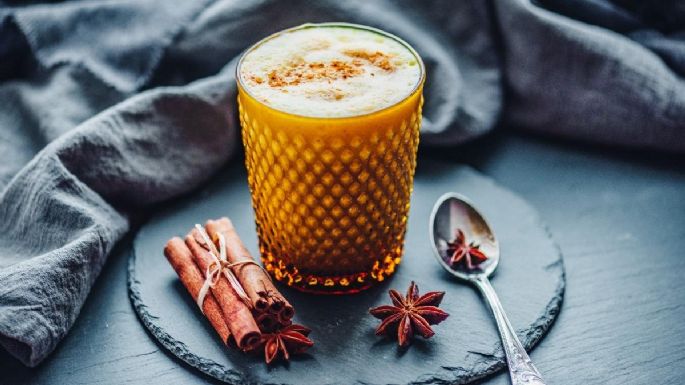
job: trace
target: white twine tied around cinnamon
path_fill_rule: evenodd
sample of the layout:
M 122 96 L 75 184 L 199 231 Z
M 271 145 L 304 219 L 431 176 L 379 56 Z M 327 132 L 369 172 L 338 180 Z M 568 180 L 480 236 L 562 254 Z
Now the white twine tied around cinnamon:
M 206 278 L 199 292 L 196 303 L 204 314 L 203 307 L 204 300 L 210 288 L 214 286 L 219 281 L 222 272 L 242 301 L 251 309 L 252 304 L 244 289 L 233 272 L 232 268 L 239 265 L 250 264 L 254 264 L 260 267 L 255 261 L 243 261 L 231 263 L 227 260 L 225 239 L 223 235 L 218 233 L 219 245 L 219 257 L 210 248 L 208 252 L 214 259 L 207 269 L 205 273 Z M 213 244 L 205 230 L 201 225 L 197 224 L 194 226 L 199 232 L 208 247 Z

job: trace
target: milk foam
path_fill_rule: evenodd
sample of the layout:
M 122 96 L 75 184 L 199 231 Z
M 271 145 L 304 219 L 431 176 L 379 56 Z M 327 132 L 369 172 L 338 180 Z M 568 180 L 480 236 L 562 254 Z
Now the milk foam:
M 415 89 L 422 76 L 420 62 L 409 49 L 394 39 L 368 30 L 336 26 L 312 26 L 284 32 L 267 40 L 245 54 L 239 69 L 242 84 L 254 98 L 274 108 L 292 114 L 315 117 L 345 117 L 366 114 L 386 108 L 403 100 Z

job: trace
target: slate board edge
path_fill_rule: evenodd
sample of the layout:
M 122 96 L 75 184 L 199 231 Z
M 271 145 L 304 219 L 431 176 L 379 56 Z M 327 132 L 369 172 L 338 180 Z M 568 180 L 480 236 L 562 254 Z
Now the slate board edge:
M 213 360 L 201 357 L 192 353 L 184 343 L 173 338 L 162 328 L 155 325 L 154 321 L 157 317 L 149 312 L 141 297 L 139 287 L 140 283 L 135 276 L 135 266 L 136 258 L 135 245 L 144 230 L 143 227 L 135 237 L 128 263 L 128 280 L 129 296 L 135 311 L 138 317 L 148 331 L 162 347 L 187 364 L 203 373 L 221 381 L 233 384 L 247 384 L 251 383 L 237 371 L 229 369 Z M 562 253 L 558 245 L 553 239 L 550 229 L 538 216 L 537 211 L 533 209 L 538 223 L 545 231 L 547 236 L 552 242 L 557 252 L 558 257 L 556 261 L 548 265 L 548 269 L 560 269 L 560 278 L 554 295 L 541 315 L 528 328 L 517 330 L 518 336 L 526 350 L 530 351 L 542 338 L 553 324 L 561 309 L 565 290 L 565 270 Z M 500 343 L 496 343 L 491 353 L 470 352 L 481 357 L 472 368 L 457 367 L 442 367 L 455 373 L 455 377 L 429 377 L 423 376 L 410 383 L 431 384 L 466 384 L 492 375 L 507 366 Z M 511 196 L 529 206 L 527 202 L 515 193 L 507 191 Z M 491 184 L 497 184 L 490 179 Z M 481 365 L 485 367 L 476 368 Z
M 203 358 L 192 353 L 184 343 L 173 338 L 162 328 L 154 324 L 154 321 L 157 317 L 149 312 L 147 307 L 142 299 L 139 287 L 140 283 L 135 276 L 135 270 L 136 254 L 132 246 L 127 268 L 128 287 L 129 297 L 136 314 L 149 333 L 151 333 L 157 343 L 169 352 L 187 364 L 205 374 L 222 381 L 233 384 L 244 384 L 243 379 L 239 372 L 231 370 L 227 370 L 224 366 L 210 359 Z

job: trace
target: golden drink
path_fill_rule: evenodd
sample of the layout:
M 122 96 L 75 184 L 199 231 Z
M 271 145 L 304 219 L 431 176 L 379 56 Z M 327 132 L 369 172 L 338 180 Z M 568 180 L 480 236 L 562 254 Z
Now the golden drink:
M 392 274 L 401 259 L 419 138 L 424 70 L 421 60 L 412 48 L 394 36 L 371 28 L 341 23 L 305 25 L 281 32 L 258 43 L 243 55 L 237 69 L 240 115 L 248 178 L 256 220 L 261 256 L 265 267 L 276 279 L 301 290 L 322 293 L 346 293 L 362 290 Z

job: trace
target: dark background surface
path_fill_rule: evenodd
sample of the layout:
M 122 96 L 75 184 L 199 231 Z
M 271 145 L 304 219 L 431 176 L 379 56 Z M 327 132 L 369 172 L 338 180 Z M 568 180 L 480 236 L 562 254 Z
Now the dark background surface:
M 550 227 L 564 254 L 567 278 L 565 301 L 560 316 L 550 332 L 530 356 L 550 384 L 681 384 L 685 375 L 685 213 L 685 157 L 668 154 L 646 153 L 585 146 L 501 131 L 465 148 L 446 150 L 421 149 L 423 155 L 467 163 L 528 200 Z M 109 259 L 74 327 L 53 354 L 37 368 L 29 369 L 0 351 L 0 384 L 110 384 L 143 383 L 150 385 L 176 383 L 194 384 L 212 382 L 160 350 L 138 322 L 128 299 L 126 287 L 126 265 L 130 239 L 126 239 Z M 507 384 L 508 377 L 502 373 L 483 382 L 489 384 Z

